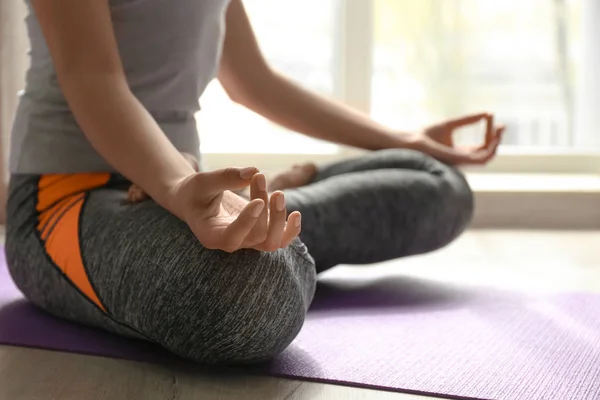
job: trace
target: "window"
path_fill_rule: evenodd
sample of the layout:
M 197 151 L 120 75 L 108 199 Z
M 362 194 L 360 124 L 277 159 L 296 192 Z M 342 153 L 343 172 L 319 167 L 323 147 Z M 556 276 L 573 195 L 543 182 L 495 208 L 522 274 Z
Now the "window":
M 303 83 L 307 87 L 323 94 L 334 96 L 334 91 L 335 19 L 336 0 L 305 0 L 301 2 L 293 2 L 277 0 L 249 0 L 245 4 L 262 49 L 271 64 L 291 78 Z M 209 153 L 292 153 L 321 154 L 336 153 L 338 146 L 313 139 L 287 131 L 244 109 L 231 103 L 222 88 L 217 82 L 212 82 L 201 100 L 202 110 L 198 116 L 198 126 L 201 133 L 202 151 Z
M 578 83 L 583 67 L 581 58 L 582 0 L 452 0 L 448 1 L 436 0 L 413 1 L 409 0 L 375 0 L 375 39 L 373 93 L 373 113 L 376 118 L 393 125 L 414 127 L 430 121 L 479 110 L 493 110 L 508 128 L 504 142 L 505 147 L 534 147 L 571 148 L 582 146 L 584 142 L 576 134 L 578 113 L 577 96 L 581 87 Z M 467 132 L 463 139 L 473 138 Z
M 600 82 L 595 72 L 600 66 L 600 27 L 595 23 L 600 14 L 600 4 L 594 0 L 329 0 L 313 0 L 296 3 L 273 0 L 247 0 L 246 5 L 263 50 L 273 64 L 294 79 L 325 94 L 332 95 L 370 112 L 375 119 L 399 129 L 415 129 L 429 122 L 482 110 L 494 111 L 499 121 L 509 126 L 499 159 L 488 170 L 512 172 L 582 172 L 598 168 L 600 118 L 595 111 L 600 102 Z M 204 96 L 199 121 L 204 153 L 237 153 L 268 164 L 290 163 L 307 157 L 316 160 L 345 156 L 349 150 L 287 132 L 231 104 L 215 82 Z M 482 136 L 474 129 L 460 133 L 458 141 L 473 142 Z M 575 152 L 586 153 L 585 157 L 573 157 Z

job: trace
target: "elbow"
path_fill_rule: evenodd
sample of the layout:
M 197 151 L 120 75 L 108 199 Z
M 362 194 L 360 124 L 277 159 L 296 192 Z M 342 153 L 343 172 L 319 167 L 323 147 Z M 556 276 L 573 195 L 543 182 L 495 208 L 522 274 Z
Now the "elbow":
M 253 104 L 257 103 L 260 99 L 260 95 L 257 90 L 252 84 L 238 83 L 233 84 L 222 84 L 223 87 L 227 95 L 231 101 L 237 104 L 251 109 Z
M 231 101 L 235 103 L 240 105 L 245 106 L 252 103 L 252 95 L 246 91 L 242 90 L 237 87 L 227 87 L 223 85 L 224 90 Z
M 253 73 L 219 74 L 219 80 L 230 100 L 249 109 L 253 109 L 256 104 L 263 104 L 274 88 L 274 83 L 276 75 L 270 68 L 266 67 L 258 71 L 253 71 Z

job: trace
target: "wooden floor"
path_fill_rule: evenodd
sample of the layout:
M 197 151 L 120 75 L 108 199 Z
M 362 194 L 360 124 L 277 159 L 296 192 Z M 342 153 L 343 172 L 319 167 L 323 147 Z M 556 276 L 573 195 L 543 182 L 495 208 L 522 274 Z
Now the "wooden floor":
M 207 375 L 190 366 L 158 366 L 139 363 L 51 352 L 0 346 L 0 400 L 58 399 L 63 400 L 136 400 L 187 400 L 196 399 L 223 400 L 244 399 L 277 400 L 281 399 L 306 400 L 342 399 L 347 400 L 421 400 L 427 397 L 422 397 L 337 386 L 269 378 Z M 482 284 L 535 291 L 577 290 L 600 291 L 600 232 L 536 232 L 514 231 L 471 231 L 445 250 L 432 254 L 360 269 L 338 268 L 328 274 L 343 276 L 399 274 L 434 280 L 471 285 Z

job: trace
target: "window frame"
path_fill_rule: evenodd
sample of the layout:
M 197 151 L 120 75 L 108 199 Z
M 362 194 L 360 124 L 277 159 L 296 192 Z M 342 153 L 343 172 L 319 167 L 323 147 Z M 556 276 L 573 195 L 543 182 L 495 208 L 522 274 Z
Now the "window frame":
M 370 113 L 371 108 L 373 61 L 375 4 L 373 0 L 337 0 L 334 44 L 334 97 L 366 113 Z M 484 168 L 465 168 L 485 173 L 520 173 L 595 174 L 600 173 L 600 151 L 586 151 L 569 149 L 519 148 L 501 147 L 497 158 Z M 230 153 L 203 153 L 203 160 L 209 168 L 227 167 L 233 158 L 239 165 L 256 165 L 265 170 L 278 170 L 299 162 L 310 161 L 321 163 L 332 162 L 359 154 L 363 151 L 340 146 L 335 154 L 308 154 L 304 153 L 284 154 Z M 594 71 L 594 65 L 600 64 L 600 51 L 587 44 L 586 70 Z M 600 37 L 600 26 L 594 22 L 594 17 L 589 17 L 585 29 L 586 37 Z M 600 3 L 593 0 L 583 0 L 585 9 L 584 15 L 600 15 Z M 600 88 L 600 81 L 595 86 Z

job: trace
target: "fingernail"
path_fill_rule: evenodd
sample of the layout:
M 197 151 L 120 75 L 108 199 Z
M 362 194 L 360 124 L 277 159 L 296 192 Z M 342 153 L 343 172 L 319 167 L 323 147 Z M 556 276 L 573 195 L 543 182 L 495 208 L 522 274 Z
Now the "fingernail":
M 259 190 L 264 191 L 265 191 L 267 186 L 266 181 L 266 179 L 264 175 L 259 175 L 261 176 L 257 177 L 257 183 L 256 181 Z
M 294 223 L 294 224 L 296 227 L 300 227 L 301 223 L 301 215 L 298 215 L 295 220 Z
M 252 178 L 257 172 L 258 171 L 257 168 L 253 167 L 248 167 L 250 168 L 245 168 L 241 170 L 240 171 L 240 176 L 241 178 L 246 180 Z
M 253 208 L 251 212 L 252 217 L 256 218 L 259 217 L 264 208 L 264 204 L 265 203 L 261 202 L 256 205 Z
M 276 207 L 278 211 L 283 211 L 285 207 L 285 199 L 283 194 L 279 194 L 276 199 Z

